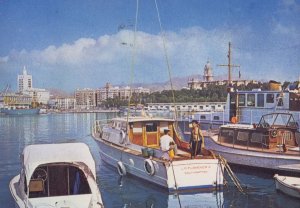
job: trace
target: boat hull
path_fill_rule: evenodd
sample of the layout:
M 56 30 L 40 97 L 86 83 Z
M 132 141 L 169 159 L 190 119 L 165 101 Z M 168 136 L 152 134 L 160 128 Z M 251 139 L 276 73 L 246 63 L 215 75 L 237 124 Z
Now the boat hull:
M 1 113 L 3 113 L 7 115 L 32 115 L 39 114 L 40 110 L 41 109 L 1 109 Z
M 276 189 L 279 190 L 284 193 L 288 195 L 293 197 L 300 198 L 300 178 L 292 177 L 280 176 L 276 174 L 275 177 L 274 175 Z
M 225 158 L 227 162 L 233 164 L 258 168 L 268 169 L 273 171 L 280 170 L 280 166 L 300 163 L 300 156 L 287 155 L 274 153 L 262 152 L 247 150 L 239 149 L 231 147 L 224 146 L 219 144 L 211 137 L 206 137 L 205 144 L 206 148 L 211 150 Z
M 223 165 L 221 165 L 217 159 L 205 159 L 181 160 L 172 162 L 153 159 L 151 161 L 155 170 L 153 175 L 148 173 L 145 168 L 145 163 L 151 159 L 145 158 L 140 154 L 133 154 L 125 149 L 116 148 L 114 144 L 105 141 L 98 138 L 96 140 L 99 147 L 100 155 L 101 159 L 111 165 L 117 168 L 118 162 L 122 162 L 125 168 L 127 173 L 168 189 L 170 192 L 199 189 L 214 189 L 223 185 Z

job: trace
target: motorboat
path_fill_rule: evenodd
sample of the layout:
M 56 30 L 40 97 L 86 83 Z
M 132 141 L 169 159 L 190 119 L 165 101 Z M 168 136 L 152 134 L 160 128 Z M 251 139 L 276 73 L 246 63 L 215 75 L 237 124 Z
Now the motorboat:
M 274 176 L 276 189 L 288 195 L 293 197 L 300 198 L 300 178 L 298 177 L 280 176 L 282 175 L 275 174 Z
M 202 154 L 192 159 L 189 149 L 189 143 L 183 140 L 174 119 L 170 119 L 146 116 L 140 117 L 129 117 L 115 118 L 107 122 L 99 121 L 95 121 L 92 131 L 92 135 L 99 147 L 100 156 L 103 161 L 115 167 L 121 176 L 128 174 L 141 178 L 149 182 L 167 189 L 170 192 L 201 189 L 215 189 L 223 186 L 223 177 L 224 165 L 215 156 L 212 152 L 203 148 Z M 177 147 L 176 154 L 172 160 L 166 159 L 162 155 L 166 153 L 160 149 L 160 137 L 164 134 L 164 129 L 170 129 L 170 135 L 173 139 Z
M 264 168 L 272 170 L 280 170 L 282 166 L 291 165 L 300 163 L 300 133 L 298 130 L 299 127 L 292 114 L 286 113 L 270 113 L 262 116 L 258 124 L 253 124 L 249 125 L 245 124 L 237 124 L 239 123 L 222 125 L 217 134 L 211 133 L 207 134 L 208 138 L 206 140 L 206 147 L 223 156 L 229 163 L 257 168 Z M 285 170 L 289 171 L 287 168 Z
M 10 181 L 9 187 L 16 204 L 16 207 L 23 208 L 48 208 L 52 207 L 59 208 L 104 208 L 96 180 L 96 173 L 95 162 L 87 145 L 82 143 L 62 143 L 60 144 L 43 144 L 29 145 L 24 148 L 21 158 L 22 164 L 21 172 Z

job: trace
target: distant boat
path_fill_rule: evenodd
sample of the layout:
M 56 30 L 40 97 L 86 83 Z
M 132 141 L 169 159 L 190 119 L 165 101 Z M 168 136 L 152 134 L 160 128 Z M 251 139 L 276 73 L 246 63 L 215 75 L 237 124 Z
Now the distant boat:
M 293 197 L 300 198 L 300 179 L 299 177 L 295 177 L 281 176 L 277 174 L 275 174 L 274 177 L 275 181 L 276 189 L 279 190 L 284 193 L 288 195 Z
M 5 114 L 8 115 L 30 115 L 39 114 L 40 110 L 41 109 L 36 108 L 32 108 L 16 109 L 2 108 L 0 111 L 0 112 Z
M 94 160 L 87 145 L 82 143 L 64 143 L 62 144 L 42 144 L 26 146 L 21 157 L 22 161 L 22 169 L 19 175 L 15 176 L 10 182 L 9 187 L 12 195 L 16 203 L 16 207 L 23 208 L 48 207 L 89 208 L 103 208 L 102 200 L 96 181 L 96 169 Z
M 292 114 L 286 113 L 273 113 L 262 116 L 259 123 L 254 125 L 238 124 L 227 124 L 221 126 L 217 135 L 209 136 L 206 140 L 206 147 L 226 158 L 229 163 L 257 168 L 263 168 L 271 170 L 280 170 L 281 166 L 300 163 L 300 133 L 298 130 L 299 125 L 295 120 Z M 290 172 L 293 172 L 292 168 Z
M 117 168 L 120 175 L 131 174 L 147 181 L 165 188 L 171 192 L 199 189 L 216 189 L 223 186 L 223 176 L 224 166 L 209 150 L 202 149 L 202 156 L 198 156 L 194 159 L 191 159 L 188 142 L 181 139 L 173 119 L 158 118 L 152 117 L 127 117 L 122 118 L 115 118 L 108 123 L 102 124 L 96 120 L 92 133 L 95 140 L 99 146 L 101 159 L 111 165 Z M 159 145 L 161 136 L 163 135 L 164 129 L 170 129 L 170 133 L 178 148 L 177 155 L 171 160 L 163 159 L 162 156 L 166 153 L 161 150 Z M 126 133 L 126 128 L 129 131 Z

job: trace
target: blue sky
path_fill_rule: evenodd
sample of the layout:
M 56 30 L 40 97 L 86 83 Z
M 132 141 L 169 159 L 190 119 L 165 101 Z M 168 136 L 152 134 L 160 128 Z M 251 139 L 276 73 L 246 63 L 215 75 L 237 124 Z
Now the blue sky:
M 130 67 L 133 36 L 133 27 L 135 16 L 136 0 L 65 0 L 38 1 L 0 0 L 0 89 L 9 84 L 16 90 L 16 76 L 21 72 L 24 65 L 33 76 L 33 87 L 48 88 L 60 88 L 67 91 L 72 91 L 77 88 L 89 87 L 93 88 L 102 87 L 107 81 L 116 84 L 126 84 L 130 82 Z M 222 75 L 227 71 L 216 66 L 228 62 L 226 57 L 228 41 L 233 43 L 233 62 L 241 65 L 241 71 L 243 79 L 255 79 L 298 80 L 300 73 L 300 0 L 249 0 L 245 1 L 235 0 L 157 0 L 163 27 L 166 35 L 166 45 L 172 69 L 173 76 L 181 77 L 196 74 L 202 74 L 204 65 L 208 57 L 214 69 L 214 75 Z M 154 2 L 150 0 L 140 0 L 136 40 L 136 62 L 134 70 L 134 82 L 149 83 L 168 80 L 168 74 L 164 57 L 162 40 Z M 120 30 L 120 25 L 126 26 Z

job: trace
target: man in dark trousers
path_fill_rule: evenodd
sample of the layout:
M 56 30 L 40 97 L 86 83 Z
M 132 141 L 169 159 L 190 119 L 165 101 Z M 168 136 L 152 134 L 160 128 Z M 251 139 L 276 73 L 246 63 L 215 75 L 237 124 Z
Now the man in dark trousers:
M 193 120 L 192 123 L 192 127 L 190 140 L 189 145 L 190 143 L 191 158 L 195 158 L 197 155 L 201 155 L 201 152 L 202 142 L 204 142 L 202 138 L 204 137 L 202 136 L 198 121 L 197 120 Z

